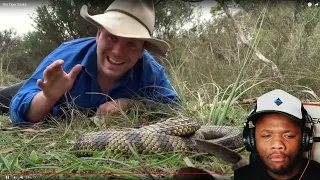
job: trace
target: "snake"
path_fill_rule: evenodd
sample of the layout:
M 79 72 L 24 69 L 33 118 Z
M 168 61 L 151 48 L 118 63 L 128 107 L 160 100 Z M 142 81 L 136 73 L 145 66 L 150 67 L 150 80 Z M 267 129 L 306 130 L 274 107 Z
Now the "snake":
M 223 146 L 233 150 L 242 147 L 242 132 L 236 127 L 231 126 L 209 125 L 202 125 L 191 119 L 186 117 L 172 117 L 165 120 L 152 124 L 128 130 L 117 130 L 109 129 L 100 131 L 83 133 L 79 135 L 70 150 L 77 151 L 76 156 L 88 156 L 92 155 L 92 151 L 104 151 L 108 149 L 117 152 L 130 152 L 130 146 L 138 153 L 144 154 L 159 153 L 192 152 L 198 152 L 195 140 L 197 139 L 206 140 Z

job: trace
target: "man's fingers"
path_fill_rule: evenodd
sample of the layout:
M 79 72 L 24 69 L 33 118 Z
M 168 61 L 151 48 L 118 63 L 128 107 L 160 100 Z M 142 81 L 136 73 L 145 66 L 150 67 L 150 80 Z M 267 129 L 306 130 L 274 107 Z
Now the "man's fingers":
M 106 115 L 108 111 L 100 107 L 99 107 L 96 113 L 97 116 L 102 116 Z
M 64 62 L 63 60 L 59 60 L 55 61 L 52 65 L 52 66 L 50 70 L 54 75 L 62 74 L 63 72 L 62 66 Z
M 54 80 L 56 76 L 58 76 L 62 74 L 63 73 L 62 66 L 62 64 L 65 62 L 62 60 L 58 60 L 52 63 L 52 64 L 48 66 L 44 72 L 44 76 L 47 81 Z
M 102 116 L 104 113 L 101 112 L 101 108 L 100 110 L 99 107 L 96 113 L 96 116 Z
M 69 76 L 73 81 L 75 79 L 80 72 L 82 68 L 83 67 L 79 64 L 77 65 L 73 68 L 69 74 Z
M 56 60 L 56 61 L 52 63 L 52 64 L 47 67 L 47 70 L 50 71 L 55 71 L 53 72 L 60 70 L 62 70 L 62 66 L 64 62 L 63 60 Z
M 39 79 L 37 80 L 37 84 L 43 91 L 45 89 L 46 85 L 41 79 Z
M 62 66 L 64 63 L 64 61 L 62 60 L 56 60 L 52 65 L 53 70 L 58 71 L 58 70 L 62 70 Z
M 106 102 L 106 103 L 100 105 L 96 113 L 97 116 L 112 115 L 117 113 L 121 111 L 121 109 L 125 109 L 127 107 L 120 107 L 124 105 L 119 104 L 118 100 L 115 101 Z

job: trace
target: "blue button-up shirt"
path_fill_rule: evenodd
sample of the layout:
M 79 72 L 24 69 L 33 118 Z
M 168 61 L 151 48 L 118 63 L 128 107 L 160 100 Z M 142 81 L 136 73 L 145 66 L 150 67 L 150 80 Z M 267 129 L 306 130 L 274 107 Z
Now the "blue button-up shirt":
M 26 82 L 12 99 L 10 107 L 10 118 L 13 124 L 22 124 L 27 123 L 24 119 L 29 109 L 31 102 L 35 95 L 42 90 L 36 83 L 37 79 L 44 79 L 43 73 L 47 66 L 59 59 L 64 60 L 63 69 L 68 74 L 74 66 L 78 64 L 82 64 L 82 70 L 78 75 L 71 90 L 62 97 L 54 106 L 51 113 L 54 116 L 62 115 L 62 109 L 67 109 L 71 107 L 75 107 L 81 111 L 91 111 L 95 112 L 100 105 L 108 101 L 120 98 L 127 98 L 131 99 L 140 98 L 144 99 L 147 104 L 155 101 L 160 102 L 165 104 L 170 103 L 175 103 L 181 105 L 175 91 L 165 73 L 165 69 L 145 50 L 142 57 L 135 65 L 111 90 L 108 94 L 101 94 L 97 78 L 97 49 L 96 38 L 83 38 L 66 42 L 49 54 L 40 64 L 34 73 Z

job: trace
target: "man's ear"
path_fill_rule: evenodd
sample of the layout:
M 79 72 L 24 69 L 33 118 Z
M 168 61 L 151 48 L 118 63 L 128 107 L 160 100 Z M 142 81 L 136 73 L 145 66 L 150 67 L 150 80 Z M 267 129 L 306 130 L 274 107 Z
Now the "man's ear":
M 96 36 L 96 42 L 97 42 L 100 36 L 102 31 L 102 27 L 98 27 L 97 33 Z
M 143 53 L 145 49 L 146 45 L 146 41 L 144 41 L 144 43 L 142 47 L 140 59 L 141 58 L 143 57 Z

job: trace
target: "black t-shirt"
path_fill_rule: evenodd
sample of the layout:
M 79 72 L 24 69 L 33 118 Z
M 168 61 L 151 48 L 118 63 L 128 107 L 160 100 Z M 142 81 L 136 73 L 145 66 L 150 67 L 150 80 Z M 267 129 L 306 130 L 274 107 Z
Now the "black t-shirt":
M 270 176 L 264 166 L 258 163 L 254 163 L 249 165 L 248 165 L 238 169 L 234 172 L 234 180 L 276 180 Z M 310 160 L 309 164 L 304 174 L 301 179 L 302 180 L 319 180 L 320 178 L 320 163 L 316 162 L 317 161 Z M 304 158 L 303 163 L 303 167 L 299 173 L 295 176 L 290 179 L 291 180 L 299 180 L 300 177 L 304 170 L 308 160 Z

